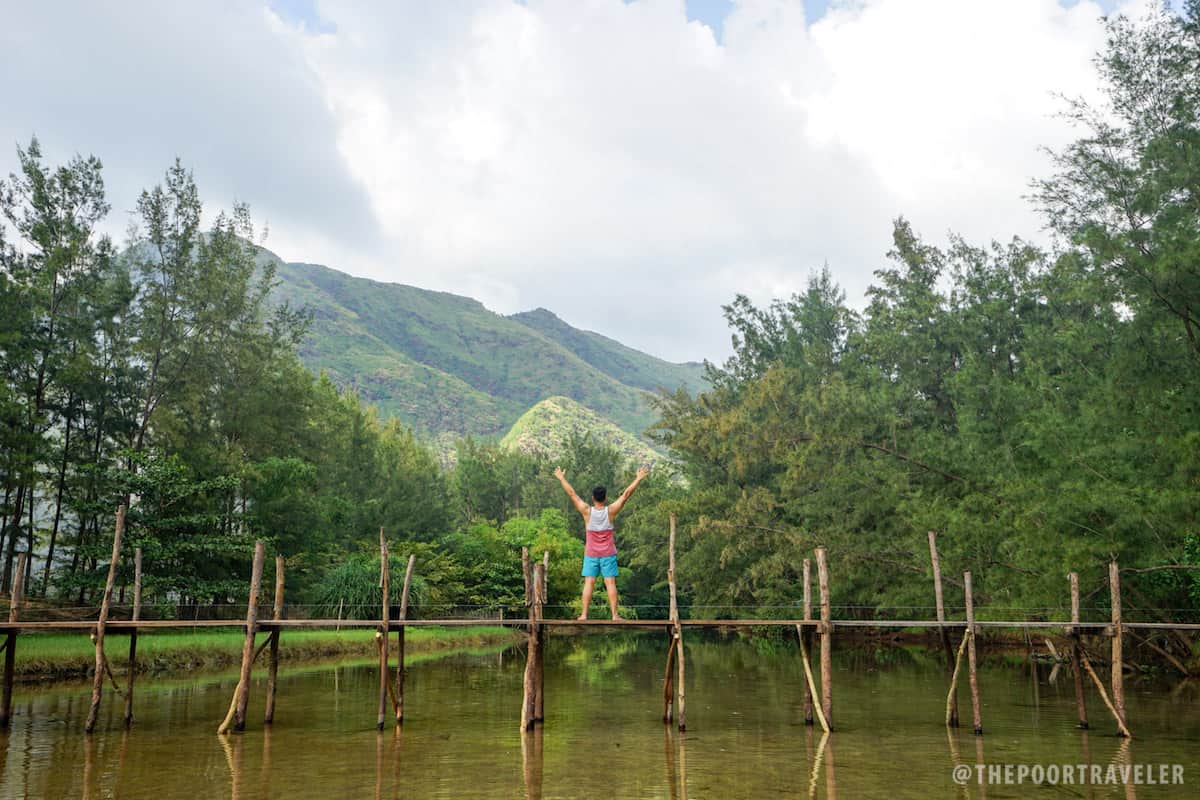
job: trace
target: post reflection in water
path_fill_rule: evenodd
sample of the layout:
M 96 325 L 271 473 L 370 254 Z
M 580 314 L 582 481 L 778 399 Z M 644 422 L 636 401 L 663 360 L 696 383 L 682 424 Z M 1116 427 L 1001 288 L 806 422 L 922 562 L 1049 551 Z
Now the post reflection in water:
M 1082 763 L 1086 764 L 1090 774 L 1092 761 L 1089 736 L 1088 731 L 1084 728 L 1081 732 L 1082 742 L 1081 740 L 1083 760 Z M 1084 781 L 1088 800 L 1094 800 L 1095 794 L 1094 787 L 1089 779 Z
M 94 735 L 86 735 L 84 739 L 83 752 L 84 759 L 82 779 L 82 790 L 81 795 L 84 800 L 90 800 L 98 794 L 96 790 L 95 761 L 95 753 L 96 743 Z
M 974 735 L 975 744 L 976 764 L 984 764 L 983 736 L 979 735 Z M 979 784 L 979 797 L 983 800 L 987 797 L 986 786 L 986 781 Z
M 541 800 L 543 793 L 544 757 L 543 744 L 543 728 L 539 725 L 535 725 L 534 730 L 521 732 L 522 762 L 526 800 Z
M 1129 770 L 1130 779 L 1125 782 L 1125 794 L 1126 800 L 1136 800 L 1136 789 L 1132 777 L 1131 739 L 1123 736 L 1113 758 L 1113 763 L 1118 769 L 1118 774 L 1124 774 L 1119 771 L 1122 767 Z
M 672 726 L 668 724 L 663 726 L 664 732 L 664 752 L 667 776 L 668 793 L 670 800 L 678 800 L 678 775 L 675 754 L 675 745 L 672 735 Z
M 679 763 L 680 787 L 680 796 L 681 800 L 687 800 L 687 783 L 686 760 L 686 734 L 681 730 L 678 735 Z
M 242 793 L 242 782 L 243 778 L 242 771 L 243 749 L 243 735 L 217 735 L 223 749 L 230 774 L 230 794 L 231 800 L 240 800 Z
M 261 776 L 261 793 L 265 797 L 270 796 L 271 772 L 271 751 L 272 729 L 272 725 L 265 725 L 263 729 Z
M 826 798 L 836 798 L 836 789 L 830 732 L 824 731 L 817 746 L 815 755 L 812 759 L 809 782 L 809 798 L 816 798 L 819 778 L 823 766 L 825 772 Z

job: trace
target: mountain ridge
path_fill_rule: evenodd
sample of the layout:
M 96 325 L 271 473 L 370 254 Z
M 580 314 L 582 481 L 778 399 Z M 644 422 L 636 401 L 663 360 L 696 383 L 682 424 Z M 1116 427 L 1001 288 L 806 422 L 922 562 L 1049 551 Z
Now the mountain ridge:
M 702 388 L 702 366 L 663 361 L 596 333 L 573 328 L 545 308 L 506 316 L 488 310 L 480 301 L 466 296 L 356 277 L 324 265 L 286 261 L 260 247 L 260 260 L 272 262 L 277 272 L 273 301 L 309 309 L 313 322 L 298 351 L 302 361 L 313 371 L 324 371 L 339 385 L 352 387 L 386 416 L 395 416 L 418 432 L 435 439 L 451 435 L 504 436 L 521 416 L 548 397 L 564 396 L 637 437 L 656 420 L 649 403 L 650 390 L 684 387 L 693 392 Z

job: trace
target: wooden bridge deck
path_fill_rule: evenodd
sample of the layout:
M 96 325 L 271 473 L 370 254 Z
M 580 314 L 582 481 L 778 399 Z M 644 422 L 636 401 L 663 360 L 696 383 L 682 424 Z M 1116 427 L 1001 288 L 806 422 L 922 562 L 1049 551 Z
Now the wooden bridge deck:
M 245 620 L 110 620 L 104 624 L 109 633 L 162 629 L 245 628 Z M 382 627 L 381 620 L 286 619 L 282 620 L 258 620 L 255 626 L 258 631 L 337 628 L 374 629 Z M 660 629 L 673 627 L 675 623 L 668 619 L 629 619 L 615 620 L 599 618 L 585 620 L 540 618 L 536 624 L 548 627 L 568 628 L 603 627 Z M 394 619 L 387 624 L 390 629 L 405 627 L 459 627 L 480 626 L 529 627 L 530 621 L 525 618 L 460 619 Z M 1110 622 L 1033 621 L 1029 620 L 1007 621 L 976 620 L 974 624 L 978 629 L 1072 629 L 1104 632 L 1113 626 Z M 960 629 L 966 627 L 966 621 L 834 619 L 830 623 L 833 628 L 876 628 L 899 629 L 909 628 Z M 782 626 L 789 627 L 802 626 L 818 628 L 821 623 L 815 619 L 680 619 L 678 624 L 684 627 L 711 628 Z M 54 620 L 38 621 L 0 622 L 0 632 L 87 631 L 96 626 L 97 620 Z M 1122 627 L 1129 629 L 1179 630 L 1200 630 L 1200 623 L 1162 622 L 1121 622 Z

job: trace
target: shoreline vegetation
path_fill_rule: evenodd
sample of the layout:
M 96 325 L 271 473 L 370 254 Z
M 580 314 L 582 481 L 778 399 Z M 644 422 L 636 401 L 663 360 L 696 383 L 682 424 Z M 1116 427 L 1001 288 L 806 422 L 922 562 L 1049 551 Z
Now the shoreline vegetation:
M 191 632 L 158 632 L 138 637 L 138 674 L 170 674 L 217 670 L 235 666 L 240 662 L 244 633 L 239 627 L 226 630 Z M 95 649 L 86 633 L 29 633 L 18 638 L 15 663 L 15 678 L 23 684 L 80 679 L 89 676 L 94 668 Z M 345 630 L 291 630 L 280 638 L 279 658 L 282 664 L 338 657 L 363 658 L 377 655 L 374 629 L 349 629 Z M 442 654 L 517 643 L 522 639 L 519 630 L 484 625 L 461 628 L 412 628 L 406 632 L 406 652 L 410 658 L 426 654 Z M 106 653 L 115 675 L 125 674 L 128 668 L 127 637 L 110 633 Z M 395 637 L 390 638 L 390 647 L 394 657 L 396 650 Z M 261 655 L 256 665 L 264 666 L 267 658 Z

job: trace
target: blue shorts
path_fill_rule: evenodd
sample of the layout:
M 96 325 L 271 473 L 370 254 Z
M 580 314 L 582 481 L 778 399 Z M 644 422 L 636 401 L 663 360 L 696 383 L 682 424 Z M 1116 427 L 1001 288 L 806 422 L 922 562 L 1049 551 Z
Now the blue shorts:
M 602 576 L 606 578 L 614 578 L 618 576 L 618 567 L 616 555 L 611 555 L 598 557 L 586 556 L 585 554 L 581 574 L 582 577 L 593 577 Z

